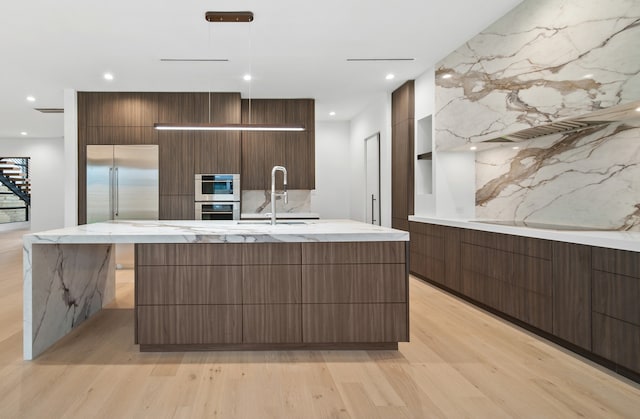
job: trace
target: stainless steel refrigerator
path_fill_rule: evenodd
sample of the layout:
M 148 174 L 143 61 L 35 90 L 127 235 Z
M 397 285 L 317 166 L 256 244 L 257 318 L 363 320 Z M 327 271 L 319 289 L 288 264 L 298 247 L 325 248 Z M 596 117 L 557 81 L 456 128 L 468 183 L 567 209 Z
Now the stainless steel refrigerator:
M 158 145 L 88 145 L 87 150 L 87 180 L 86 184 L 87 198 L 87 223 L 92 223 L 110 220 L 127 219 L 158 219 L 159 209 L 158 166 Z

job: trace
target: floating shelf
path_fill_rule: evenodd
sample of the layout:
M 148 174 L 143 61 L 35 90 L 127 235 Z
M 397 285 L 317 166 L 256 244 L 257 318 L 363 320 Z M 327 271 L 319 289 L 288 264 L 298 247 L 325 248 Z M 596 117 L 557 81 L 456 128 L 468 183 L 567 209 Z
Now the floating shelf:
M 432 152 L 428 152 L 424 153 L 417 155 L 417 160 L 432 160 Z

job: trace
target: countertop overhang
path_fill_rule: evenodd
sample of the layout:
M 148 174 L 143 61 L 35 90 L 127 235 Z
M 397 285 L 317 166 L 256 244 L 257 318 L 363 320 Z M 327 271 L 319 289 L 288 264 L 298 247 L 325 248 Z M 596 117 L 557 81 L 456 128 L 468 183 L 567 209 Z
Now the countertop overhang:
M 24 236 L 25 243 L 34 244 L 97 244 L 120 243 L 239 243 L 262 242 L 339 242 L 362 241 L 409 241 L 409 232 L 348 220 L 308 220 L 287 224 L 286 220 L 274 226 L 263 222 L 229 221 L 159 221 L 151 220 L 137 221 L 113 221 L 90 224 L 29 234 Z
M 409 216 L 409 221 L 419 222 L 433 224 L 491 232 L 543 239 L 608 248 L 638 252 L 640 252 L 640 232 L 630 231 L 588 230 L 568 230 L 545 228 L 540 228 L 494 224 L 492 224 L 479 220 L 450 219 L 424 216 Z

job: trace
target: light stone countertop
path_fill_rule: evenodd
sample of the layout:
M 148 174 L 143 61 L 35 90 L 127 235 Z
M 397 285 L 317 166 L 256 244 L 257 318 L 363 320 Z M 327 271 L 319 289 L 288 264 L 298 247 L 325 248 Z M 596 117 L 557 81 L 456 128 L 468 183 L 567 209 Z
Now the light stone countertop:
M 451 219 L 422 216 L 409 216 L 409 221 L 419 222 L 446 226 L 463 228 L 528 237 L 595 246 L 629 251 L 640 252 L 640 232 L 632 231 L 588 230 L 568 230 L 549 228 L 539 228 L 519 226 L 492 224 L 475 220 Z
M 25 245 L 51 243 L 71 244 L 94 243 L 214 243 L 271 242 L 340 242 L 363 241 L 409 241 L 409 232 L 348 220 L 311 220 L 289 221 L 281 221 L 274 227 L 266 221 L 159 221 L 151 220 L 137 221 L 114 221 L 90 224 L 29 234 L 24 236 Z
M 277 219 L 316 219 L 320 218 L 318 213 L 304 212 L 277 212 Z M 270 219 L 270 216 L 263 213 L 242 213 L 240 216 L 241 220 L 244 219 Z

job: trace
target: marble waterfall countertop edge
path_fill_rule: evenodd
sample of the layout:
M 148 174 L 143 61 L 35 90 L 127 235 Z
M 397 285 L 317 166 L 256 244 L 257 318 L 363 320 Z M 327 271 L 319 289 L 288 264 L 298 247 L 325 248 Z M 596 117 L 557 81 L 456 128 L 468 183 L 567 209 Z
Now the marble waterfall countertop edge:
M 293 224 L 279 224 L 274 226 L 262 222 L 222 221 L 127 220 L 129 221 L 111 221 L 77 226 L 28 234 L 23 237 L 25 244 L 71 244 L 134 243 L 239 243 L 262 242 L 340 242 L 363 241 L 409 241 L 409 232 L 348 220 L 308 220 Z
M 597 230 L 568 230 L 545 228 L 540 228 L 494 224 L 477 220 L 451 219 L 422 216 L 409 216 L 409 221 L 470 229 L 544 239 L 579 244 L 638 252 L 640 252 L 640 232 L 631 231 Z

